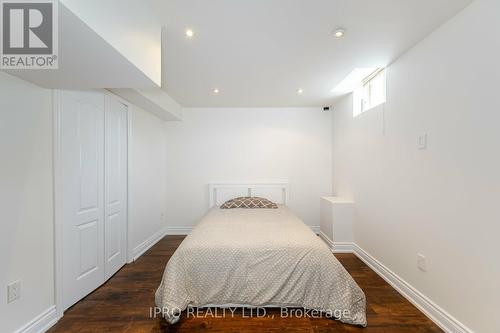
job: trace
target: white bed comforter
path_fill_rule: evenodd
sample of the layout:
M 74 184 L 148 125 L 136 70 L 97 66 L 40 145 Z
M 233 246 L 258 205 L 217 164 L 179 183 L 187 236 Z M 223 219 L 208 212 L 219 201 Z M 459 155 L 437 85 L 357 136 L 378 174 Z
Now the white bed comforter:
M 347 310 L 339 320 L 347 323 L 366 326 L 365 305 L 365 295 L 344 268 L 332 254 L 328 247 L 298 218 L 285 207 L 281 206 L 277 209 L 212 209 L 185 239 L 170 259 L 165 269 L 161 283 L 155 294 L 156 305 L 162 309 L 165 319 L 172 324 L 179 319 L 177 310 L 184 310 L 189 306 L 197 307 L 234 304 L 262 307 L 268 306 L 289 307 L 297 307 L 320 310 L 326 313 L 338 313 Z

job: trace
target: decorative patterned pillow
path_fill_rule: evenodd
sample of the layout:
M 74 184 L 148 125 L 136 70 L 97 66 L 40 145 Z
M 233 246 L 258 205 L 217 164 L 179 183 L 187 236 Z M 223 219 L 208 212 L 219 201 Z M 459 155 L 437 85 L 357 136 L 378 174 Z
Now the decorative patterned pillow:
M 277 204 L 267 199 L 259 197 L 239 197 L 227 201 L 219 208 L 223 209 L 244 208 L 252 209 L 259 208 L 276 209 L 278 208 Z

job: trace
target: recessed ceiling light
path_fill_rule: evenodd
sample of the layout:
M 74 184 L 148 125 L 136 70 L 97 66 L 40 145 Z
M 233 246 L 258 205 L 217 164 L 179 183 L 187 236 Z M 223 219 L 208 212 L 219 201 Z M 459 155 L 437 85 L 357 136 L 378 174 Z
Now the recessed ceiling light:
M 303 93 L 303 89 L 299 88 L 297 91 L 298 96 L 299 95 L 302 95 Z
M 216 87 L 213 91 L 214 94 L 219 94 L 219 89 L 217 88 Z
M 194 35 L 194 33 L 192 29 L 187 29 L 185 32 L 185 33 L 188 38 L 192 38 Z
M 335 30 L 334 35 L 335 37 L 339 39 L 344 37 L 345 35 L 345 30 L 341 28 L 339 28 Z

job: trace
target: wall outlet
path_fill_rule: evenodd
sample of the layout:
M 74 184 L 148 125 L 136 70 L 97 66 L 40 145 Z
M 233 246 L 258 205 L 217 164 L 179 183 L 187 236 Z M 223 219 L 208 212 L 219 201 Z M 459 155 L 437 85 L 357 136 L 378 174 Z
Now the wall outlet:
M 21 282 L 18 280 L 13 282 L 7 286 L 8 302 L 9 303 L 10 303 L 20 298 L 21 294 Z
M 422 133 L 418 136 L 417 141 L 417 148 L 421 150 L 423 150 L 427 149 L 427 133 Z
M 417 254 L 417 265 L 418 269 L 424 272 L 427 272 L 427 265 L 426 258 L 425 256 L 421 254 Z

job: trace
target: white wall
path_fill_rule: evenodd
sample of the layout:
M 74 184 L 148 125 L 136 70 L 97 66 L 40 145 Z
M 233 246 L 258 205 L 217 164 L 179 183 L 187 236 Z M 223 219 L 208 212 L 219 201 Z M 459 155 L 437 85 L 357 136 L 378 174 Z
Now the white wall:
M 52 90 L 43 89 L 0 71 L 0 191 L 0 209 L 2 213 L 0 239 L 0 332 L 13 332 L 25 325 L 55 305 L 54 290 L 53 185 L 52 114 Z M 144 241 L 166 227 L 163 215 L 165 203 L 165 123 L 158 118 L 134 106 L 130 106 L 131 127 L 130 163 L 129 250 L 132 250 Z M 7 305 L 7 284 L 17 280 L 21 281 L 21 298 Z
M 391 65 L 387 70 L 388 100 L 386 105 L 352 118 L 352 97 L 346 97 L 336 106 L 333 120 L 334 194 L 352 197 L 356 203 L 356 213 L 354 225 L 355 242 L 385 265 L 475 332 L 496 333 L 500 325 L 500 268 L 498 256 L 500 252 L 500 211 L 497 206 L 500 195 L 500 100 L 498 96 L 500 77 L 500 19 L 500 2 L 496 0 L 478 0 Z M 428 273 L 420 272 L 416 266 L 416 253 L 427 255 Z M 417 136 L 424 132 L 428 133 L 428 150 L 417 150 Z
M 129 159 L 129 257 L 134 254 L 142 243 L 165 228 L 166 219 L 162 215 L 165 211 L 165 169 L 166 144 L 165 133 L 165 122 L 153 115 L 132 105 L 129 109 L 130 126 Z
M 51 91 L 40 88 L 4 73 L 0 72 L 0 208 L 2 214 L 0 222 L 0 332 L 11 332 L 16 330 L 49 308 L 54 305 L 53 217 L 52 130 L 52 104 Z M 21 280 L 21 298 L 7 305 L 7 284 L 17 280 Z
M 170 186 L 167 190 L 167 219 L 169 228 L 192 227 L 208 210 L 208 183 L 213 181 L 226 182 L 245 182 L 287 180 L 290 185 L 290 208 L 310 226 L 319 226 L 319 208 L 320 196 L 331 194 L 331 136 L 330 125 L 331 114 L 318 108 L 314 109 L 303 108 L 289 109 L 264 108 L 260 109 L 184 109 L 182 122 L 167 122 L 167 182 Z

